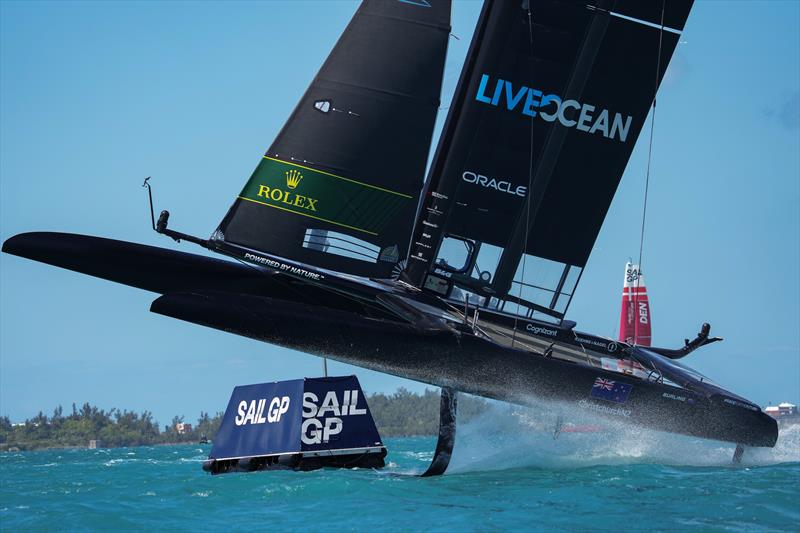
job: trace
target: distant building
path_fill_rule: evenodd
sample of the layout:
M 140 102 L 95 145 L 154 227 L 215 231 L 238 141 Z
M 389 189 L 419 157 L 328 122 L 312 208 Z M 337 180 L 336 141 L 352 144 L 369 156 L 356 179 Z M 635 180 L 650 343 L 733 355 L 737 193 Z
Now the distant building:
M 765 413 L 766 413 L 774 418 L 779 419 L 782 417 L 794 417 L 798 416 L 798 409 L 796 405 L 786 402 L 780 404 L 777 406 L 767 406 L 765 409 Z
M 89 441 L 88 448 L 91 449 L 97 449 L 99 445 L 99 441 L 95 439 L 93 439 Z
M 189 423 L 179 423 L 175 425 L 175 429 L 178 434 L 181 435 L 192 432 L 192 425 Z

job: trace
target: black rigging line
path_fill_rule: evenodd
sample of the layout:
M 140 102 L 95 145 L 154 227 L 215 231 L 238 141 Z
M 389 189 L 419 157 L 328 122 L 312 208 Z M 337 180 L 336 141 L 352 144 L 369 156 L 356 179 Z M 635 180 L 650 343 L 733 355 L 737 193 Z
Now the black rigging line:
M 634 282 L 634 309 L 638 310 L 639 291 L 638 290 L 642 272 L 643 247 L 645 232 L 646 217 L 648 198 L 654 135 L 654 130 L 656 114 L 656 104 L 661 66 L 662 47 L 664 27 L 665 7 L 666 0 L 662 0 L 662 8 L 657 57 L 657 62 L 655 71 L 654 94 L 652 107 L 651 124 L 646 172 L 646 178 L 641 227 L 640 238 L 640 245 L 638 265 L 638 274 Z M 634 329 L 634 345 L 639 340 Z
M 530 143 L 529 166 L 528 186 L 526 202 L 526 220 L 524 246 L 522 256 L 522 269 L 519 283 L 518 300 L 522 302 L 522 291 L 524 283 L 527 252 L 530 226 L 530 214 L 532 187 L 534 148 L 534 117 L 531 115 L 530 124 Z M 533 45 L 532 14 L 529 0 L 527 3 L 527 14 L 529 34 L 531 75 L 531 81 L 533 78 Z M 513 349 L 515 343 L 516 337 L 520 303 L 518 301 L 514 321 L 514 326 L 512 335 L 511 346 Z

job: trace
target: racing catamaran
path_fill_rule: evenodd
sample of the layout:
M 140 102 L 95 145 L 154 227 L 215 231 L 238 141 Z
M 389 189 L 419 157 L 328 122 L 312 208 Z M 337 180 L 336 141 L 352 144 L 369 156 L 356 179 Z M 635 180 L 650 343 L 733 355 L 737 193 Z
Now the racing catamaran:
M 441 430 L 431 474 L 445 471 L 454 440 L 457 390 L 524 405 L 563 400 L 598 416 L 624 420 L 659 430 L 736 443 L 739 458 L 743 446 L 774 446 L 777 424 L 755 404 L 724 389 L 675 360 L 712 341 L 708 325 L 682 348 L 670 350 L 583 333 L 564 316 L 692 6 L 692 0 L 485 0 L 424 186 L 423 177 L 438 108 L 450 26 L 450 0 L 365 0 L 213 235 L 205 240 L 168 228 L 169 212 L 151 220 L 156 231 L 239 260 L 235 262 L 103 238 L 63 233 L 25 233 L 4 242 L 5 252 L 159 293 L 151 308 L 153 312 L 313 354 L 442 387 Z M 632 375 L 603 363 L 606 359 L 633 361 L 645 371 Z

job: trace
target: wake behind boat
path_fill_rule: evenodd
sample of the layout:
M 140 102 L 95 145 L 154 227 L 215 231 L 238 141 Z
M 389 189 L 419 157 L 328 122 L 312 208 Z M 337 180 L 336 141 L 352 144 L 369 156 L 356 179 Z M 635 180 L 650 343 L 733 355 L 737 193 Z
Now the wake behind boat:
M 423 188 L 422 181 L 436 116 L 450 26 L 450 1 L 365 0 L 289 119 L 209 240 L 171 230 L 167 211 L 152 221 L 155 231 L 236 259 L 238 263 L 126 242 L 65 233 L 19 234 L 5 242 L 2 251 L 162 294 L 150 306 L 153 312 L 352 364 L 443 387 L 442 428 L 436 457 L 449 456 L 455 424 L 455 390 L 526 405 L 563 400 L 597 416 L 624 420 L 655 429 L 752 446 L 775 446 L 777 424 L 754 403 L 729 392 L 675 360 L 713 341 L 708 324 L 679 350 L 654 347 L 582 333 L 565 315 L 618 184 L 691 8 L 691 0 L 646 3 L 630 0 L 579 2 L 486 0 Z M 633 361 L 643 370 L 637 374 L 619 373 L 608 360 Z

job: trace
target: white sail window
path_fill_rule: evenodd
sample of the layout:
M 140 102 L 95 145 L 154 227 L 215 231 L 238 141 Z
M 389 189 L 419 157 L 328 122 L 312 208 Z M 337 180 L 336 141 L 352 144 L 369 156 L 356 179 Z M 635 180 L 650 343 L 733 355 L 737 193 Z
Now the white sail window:
M 521 283 L 555 291 L 558 285 L 566 265 L 558 262 L 531 255 L 526 255 L 520 259 L 514 279 L 514 283 Z
M 373 263 L 377 263 L 380 252 L 380 248 L 377 246 L 349 235 L 333 231 L 314 229 L 307 229 L 304 236 L 303 247 L 349 258 Z
M 561 291 L 564 295 L 565 294 L 572 296 L 577 285 L 579 279 L 582 272 L 582 268 L 575 266 L 570 266 L 570 268 Z
M 474 246 L 472 242 L 461 238 L 451 236 L 447 236 L 442 241 L 436 261 L 436 266 L 444 268 L 451 271 L 462 272 L 467 269 Z
M 565 313 L 570 301 L 573 295 L 562 293 L 558 296 L 556 304 L 553 308 L 556 311 L 560 313 Z
M 323 113 L 329 113 L 329 112 L 331 108 L 331 102 L 328 100 L 319 100 L 314 103 L 314 108 Z
M 472 307 L 480 307 L 484 306 L 486 302 L 486 298 L 465 289 L 461 289 L 457 287 L 454 287 L 450 295 L 450 299 L 462 304 L 466 299 Z
M 582 269 L 578 267 L 527 254 L 520 262 L 506 300 L 497 301 L 496 308 L 505 312 L 522 316 L 552 321 L 553 318 L 542 310 L 550 309 L 562 315 L 566 312 L 579 279 Z
M 503 248 L 482 242 L 478 251 L 477 257 L 472 269 L 471 277 L 482 281 L 489 284 L 493 280 L 498 265 L 503 252 Z

